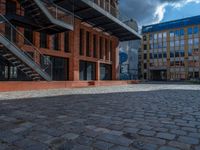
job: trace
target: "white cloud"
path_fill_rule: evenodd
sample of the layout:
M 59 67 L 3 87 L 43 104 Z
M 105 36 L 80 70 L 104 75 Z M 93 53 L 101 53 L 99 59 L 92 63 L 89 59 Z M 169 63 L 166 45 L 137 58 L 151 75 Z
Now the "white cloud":
M 200 0 L 129 0 L 123 1 L 125 0 L 120 0 L 120 7 L 122 11 L 123 11 L 130 16 L 135 19 L 139 22 L 139 25 L 146 25 L 154 23 L 159 23 L 164 17 L 164 15 L 166 11 L 166 7 L 169 6 L 173 7 L 177 9 L 178 9 L 190 3 L 200 3 Z

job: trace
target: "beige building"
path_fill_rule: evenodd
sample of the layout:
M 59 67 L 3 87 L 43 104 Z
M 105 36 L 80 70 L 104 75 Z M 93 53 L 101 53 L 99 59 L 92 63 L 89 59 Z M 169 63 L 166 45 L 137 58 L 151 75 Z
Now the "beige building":
M 142 43 L 141 58 L 140 62 L 141 66 L 142 79 L 149 80 L 187 80 L 195 78 L 200 78 L 200 54 L 199 52 L 200 44 L 199 40 L 200 36 L 200 16 L 191 17 L 179 20 L 162 23 L 148 26 L 144 26 L 142 30 L 143 38 Z

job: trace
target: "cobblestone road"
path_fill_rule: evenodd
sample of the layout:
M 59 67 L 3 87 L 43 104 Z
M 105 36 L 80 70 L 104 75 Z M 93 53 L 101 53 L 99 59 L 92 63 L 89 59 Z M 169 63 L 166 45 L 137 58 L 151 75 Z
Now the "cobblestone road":
M 154 84 L 141 84 L 134 85 L 111 87 L 105 87 L 67 90 L 66 89 L 42 91 L 0 93 L 0 150 L 63 150 L 158 150 L 200 150 L 200 85 L 184 85 L 180 84 L 176 85 Z M 21 99 L 25 97 L 33 97 L 31 98 Z

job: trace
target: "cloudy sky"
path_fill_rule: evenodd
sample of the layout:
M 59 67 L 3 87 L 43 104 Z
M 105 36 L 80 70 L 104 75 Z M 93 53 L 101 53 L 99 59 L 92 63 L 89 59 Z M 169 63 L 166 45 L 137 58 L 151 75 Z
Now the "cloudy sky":
M 157 23 L 167 21 L 184 18 L 184 17 L 188 17 L 198 15 L 200 15 L 200 0 L 119 0 L 120 2 L 120 8 L 123 13 L 137 20 L 140 26 L 144 25 L 148 25 L 153 23 Z

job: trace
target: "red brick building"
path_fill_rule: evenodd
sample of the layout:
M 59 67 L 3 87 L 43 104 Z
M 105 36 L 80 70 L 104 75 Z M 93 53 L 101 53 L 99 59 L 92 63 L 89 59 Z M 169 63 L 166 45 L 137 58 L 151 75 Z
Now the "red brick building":
M 124 41 L 129 40 L 140 39 L 140 35 L 131 27 L 124 23 L 118 10 L 118 4 L 116 0 L 56 0 L 52 1 L 48 0 L 0 0 L 0 77 L 0 81 L 24 81 L 41 80 L 54 81 L 104 80 L 118 80 L 118 45 L 119 41 Z

